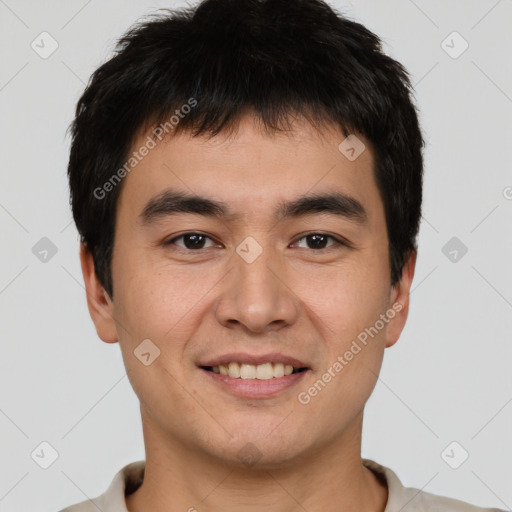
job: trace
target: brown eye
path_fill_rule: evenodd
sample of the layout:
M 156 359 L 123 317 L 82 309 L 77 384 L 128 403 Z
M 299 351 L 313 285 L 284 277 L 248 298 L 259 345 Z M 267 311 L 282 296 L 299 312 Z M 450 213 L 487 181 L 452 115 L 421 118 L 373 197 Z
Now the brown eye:
M 304 236 L 298 239 L 296 243 L 306 239 L 306 245 L 309 246 L 305 248 L 310 248 L 316 250 L 321 250 L 326 249 L 334 245 L 347 245 L 333 236 L 320 233 L 312 233 Z M 328 239 L 334 240 L 334 243 L 328 246 L 327 243 Z
M 211 238 L 200 233 L 192 233 L 186 233 L 172 239 L 166 242 L 165 245 L 176 245 L 182 249 L 191 250 L 205 249 L 205 240 L 209 239 Z M 176 241 L 183 239 L 183 245 L 177 244 Z

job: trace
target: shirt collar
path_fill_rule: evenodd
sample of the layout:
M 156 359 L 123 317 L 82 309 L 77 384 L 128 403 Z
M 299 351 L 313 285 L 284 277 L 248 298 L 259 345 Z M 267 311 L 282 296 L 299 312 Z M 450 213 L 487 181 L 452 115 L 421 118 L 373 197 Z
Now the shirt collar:
M 145 465 L 145 460 L 140 460 L 131 463 L 123 467 L 114 477 L 106 492 L 97 499 L 95 501 L 102 510 L 116 512 L 128 512 L 126 505 L 125 495 L 133 493 L 142 483 L 144 477 Z M 384 512 L 391 512 L 403 506 L 404 502 L 404 488 L 397 476 L 392 470 L 372 460 L 363 458 L 362 463 L 368 468 L 374 472 L 381 481 L 387 485 L 388 489 L 388 500 Z

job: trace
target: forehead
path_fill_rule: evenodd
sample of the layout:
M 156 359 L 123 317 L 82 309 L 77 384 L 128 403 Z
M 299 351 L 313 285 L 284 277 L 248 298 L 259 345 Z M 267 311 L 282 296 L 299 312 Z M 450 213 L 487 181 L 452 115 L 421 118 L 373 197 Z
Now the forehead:
M 156 144 L 126 176 L 118 206 L 119 217 L 129 217 L 133 223 L 151 200 L 169 188 L 191 195 L 218 199 L 229 206 L 229 211 L 237 218 L 250 216 L 261 210 L 260 214 L 267 212 L 269 216 L 275 212 L 278 203 L 311 193 L 339 192 L 354 198 L 364 206 L 370 217 L 384 213 L 374 177 L 374 159 L 371 146 L 367 140 L 359 136 L 357 150 L 362 151 L 354 160 L 346 151 L 346 137 L 339 128 L 325 125 L 320 131 L 305 121 L 296 121 L 291 132 L 266 133 L 258 122 L 246 116 L 233 133 L 222 133 L 210 138 L 203 136 L 194 137 L 188 132 L 180 132 L 161 141 L 155 138 Z M 143 146 L 148 137 L 147 133 L 138 138 L 131 151 L 137 151 Z

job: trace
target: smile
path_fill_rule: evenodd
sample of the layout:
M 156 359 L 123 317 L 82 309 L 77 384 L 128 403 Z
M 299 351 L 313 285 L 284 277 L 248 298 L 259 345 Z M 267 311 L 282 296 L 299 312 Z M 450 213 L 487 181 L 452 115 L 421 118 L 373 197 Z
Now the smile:
M 235 379 L 242 379 L 247 380 L 251 379 L 268 380 L 298 373 L 308 368 L 296 368 L 291 365 L 286 365 L 282 363 L 274 363 L 269 362 L 257 365 L 239 363 L 237 362 L 229 362 L 231 363 L 214 366 L 207 366 L 202 368 L 208 371 Z

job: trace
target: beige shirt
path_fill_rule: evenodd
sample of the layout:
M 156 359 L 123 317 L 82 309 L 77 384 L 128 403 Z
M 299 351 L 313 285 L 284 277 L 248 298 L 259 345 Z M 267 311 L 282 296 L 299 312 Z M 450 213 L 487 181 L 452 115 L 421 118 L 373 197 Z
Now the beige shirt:
M 462 501 L 436 495 L 413 488 L 404 487 L 394 472 L 390 469 L 368 459 L 362 459 L 365 466 L 374 471 L 381 480 L 387 483 L 388 489 L 388 500 L 384 512 L 506 512 L 502 509 L 490 508 L 480 508 Z M 145 461 L 141 460 L 124 466 L 114 477 L 110 485 L 104 494 L 94 499 L 81 502 L 60 511 L 61 512 L 99 512 L 128 512 L 124 495 L 134 492 L 141 484 L 144 476 Z

